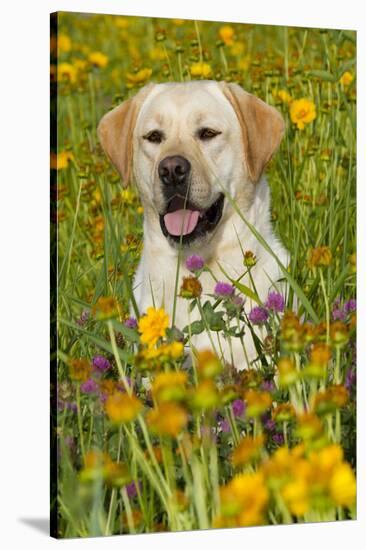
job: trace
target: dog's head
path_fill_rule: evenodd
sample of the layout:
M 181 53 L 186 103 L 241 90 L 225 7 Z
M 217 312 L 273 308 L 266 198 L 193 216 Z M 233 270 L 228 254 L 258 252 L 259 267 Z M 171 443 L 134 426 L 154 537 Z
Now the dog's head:
M 279 145 L 284 129 L 284 122 L 278 111 L 242 89 L 239 85 L 212 81 L 194 81 L 182 83 L 151 84 L 104 116 L 99 125 L 98 132 L 103 148 L 120 173 L 125 184 L 135 178 L 147 216 L 159 221 L 162 232 L 172 245 L 203 245 L 211 238 L 219 224 L 224 223 L 232 208 L 225 198 L 225 191 L 240 202 L 253 195 L 254 184 L 259 181 L 266 165 Z

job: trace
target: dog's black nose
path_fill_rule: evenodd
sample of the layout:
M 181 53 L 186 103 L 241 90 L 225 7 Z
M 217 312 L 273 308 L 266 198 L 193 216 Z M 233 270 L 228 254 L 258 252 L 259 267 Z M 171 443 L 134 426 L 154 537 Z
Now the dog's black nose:
M 191 166 L 190 162 L 182 156 L 176 155 L 174 156 L 165 157 L 159 164 L 158 169 L 158 173 L 161 180 L 165 185 L 179 185 L 185 183 L 190 172 Z

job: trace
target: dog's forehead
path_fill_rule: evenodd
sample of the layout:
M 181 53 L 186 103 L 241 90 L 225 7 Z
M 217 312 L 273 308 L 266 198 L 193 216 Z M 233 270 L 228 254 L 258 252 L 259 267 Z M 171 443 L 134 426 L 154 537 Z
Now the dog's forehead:
M 179 115 L 179 119 L 183 119 L 194 124 L 199 124 L 209 117 L 213 117 L 222 118 L 226 117 L 230 119 L 234 116 L 231 106 L 223 94 L 218 84 L 212 81 L 192 81 L 194 82 L 176 83 L 168 83 L 156 85 L 144 102 L 141 108 L 137 124 L 155 123 L 162 126 L 165 123 L 169 123 Z

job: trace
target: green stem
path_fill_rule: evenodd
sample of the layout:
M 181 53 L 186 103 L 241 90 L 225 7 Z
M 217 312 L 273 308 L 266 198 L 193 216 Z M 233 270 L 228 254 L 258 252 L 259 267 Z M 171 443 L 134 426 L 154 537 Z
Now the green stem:
M 328 299 L 326 290 L 325 285 L 324 277 L 322 268 L 320 268 L 319 271 L 320 275 L 320 279 L 322 291 L 323 292 L 324 302 L 326 315 L 326 319 L 327 333 L 326 331 L 327 344 L 329 344 L 329 340 L 330 320 L 330 312 Z
M 129 384 L 119 356 L 114 332 L 113 327 L 111 320 L 108 320 L 107 322 L 110 339 L 113 352 L 116 362 L 119 374 L 122 381 L 125 389 L 128 395 L 132 395 L 132 390 Z
M 128 528 L 130 533 L 136 533 L 135 529 L 132 511 L 128 496 L 127 491 L 125 487 L 124 486 L 121 490 L 121 494 L 123 503 L 126 513 Z
M 84 464 L 85 460 L 85 450 L 83 432 L 80 401 L 80 385 L 78 382 L 76 389 L 76 394 L 77 414 L 78 426 L 79 430 L 80 442 L 81 451 L 83 462 Z

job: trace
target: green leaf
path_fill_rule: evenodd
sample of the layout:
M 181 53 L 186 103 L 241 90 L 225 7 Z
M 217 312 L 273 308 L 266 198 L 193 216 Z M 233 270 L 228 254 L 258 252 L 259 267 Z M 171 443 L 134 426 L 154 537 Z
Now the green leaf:
M 218 262 L 218 265 L 220 269 L 226 277 L 240 292 L 260 305 L 262 303 L 261 302 L 257 294 L 247 286 L 239 282 L 239 280 L 232 279 L 220 264 Z
M 196 335 L 202 333 L 204 330 L 204 325 L 202 321 L 195 321 L 191 323 L 191 324 L 184 327 L 183 330 L 184 333 L 191 333 L 192 335 Z
M 243 294 L 254 301 L 258 304 L 262 303 L 259 299 L 258 295 L 247 286 L 232 279 L 230 279 L 233 285 L 234 286 Z
M 312 70 L 307 73 L 308 76 L 311 77 L 317 78 L 321 80 L 331 82 L 335 82 L 338 78 L 330 72 L 329 71 L 321 70 Z

